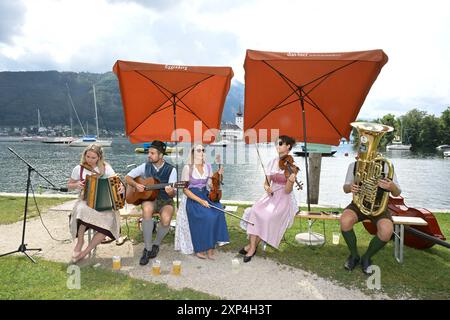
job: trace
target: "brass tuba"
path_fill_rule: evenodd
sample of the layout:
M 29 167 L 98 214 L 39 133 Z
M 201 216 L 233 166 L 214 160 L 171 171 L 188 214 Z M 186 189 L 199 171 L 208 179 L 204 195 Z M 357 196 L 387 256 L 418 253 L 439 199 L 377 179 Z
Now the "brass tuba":
M 377 152 L 377 148 L 382 137 L 386 132 L 394 131 L 392 127 L 376 123 L 360 122 L 352 122 L 351 126 L 355 128 L 358 132 L 359 137 L 358 154 L 358 159 L 355 165 L 356 166 L 354 183 L 361 187 L 358 193 L 353 194 L 353 201 L 363 214 L 370 216 L 377 216 L 386 210 L 389 198 L 389 192 L 379 187 L 378 183 L 380 179 L 387 178 L 392 180 L 394 173 L 393 165 L 379 153 Z M 388 167 L 388 173 L 385 172 L 384 162 Z

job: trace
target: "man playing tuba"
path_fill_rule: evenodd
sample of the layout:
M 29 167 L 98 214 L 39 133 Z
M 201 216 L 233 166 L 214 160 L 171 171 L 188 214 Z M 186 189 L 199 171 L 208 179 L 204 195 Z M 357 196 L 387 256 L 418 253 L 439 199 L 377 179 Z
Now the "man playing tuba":
M 372 263 L 371 258 L 390 240 L 393 233 L 393 224 L 392 217 L 387 208 L 389 192 L 394 196 L 400 195 L 401 190 L 392 166 L 389 161 L 383 158 L 376 151 L 379 142 L 383 134 L 394 129 L 384 125 L 358 122 L 350 124 L 357 129 L 360 137 L 359 142 L 357 160 L 349 165 L 343 189 L 345 193 L 353 193 L 353 200 L 344 210 L 340 220 L 341 232 L 350 251 L 350 255 L 343 266 L 351 272 L 361 261 L 362 270 L 365 274 L 369 274 L 368 269 Z M 368 218 L 377 228 L 377 232 L 371 241 L 366 251 L 361 258 L 358 252 L 356 236 L 353 229 L 353 225 Z

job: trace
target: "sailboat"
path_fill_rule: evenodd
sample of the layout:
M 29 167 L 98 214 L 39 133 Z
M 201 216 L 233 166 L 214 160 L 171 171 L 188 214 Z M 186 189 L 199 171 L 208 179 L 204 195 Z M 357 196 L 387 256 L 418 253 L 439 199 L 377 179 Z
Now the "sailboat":
M 42 140 L 42 143 L 53 144 L 69 144 L 75 140 L 75 139 L 73 136 L 73 132 L 72 117 L 70 113 L 70 136 L 66 136 L 50 137 L 45 138 L 47 139 Z
M 72 137 L 47 137 L 41 141 L 42 143 L 53 144 L 68 144 L 72 143 L 75 139 Z
M 94 103 L 95 113 L 96 127 L 97 135 L 84 135 L 82 138 L 75 140 L 69 144 L 69 146 L 74 147 L 84 147 L 94 143 L 98 144 L 103 147 L 110 147 L 113 141 L 109 140 L 103 140 L 99 139 L 99 133 L 98 120 L 97 107 L 96 98 L 95 85 L 93 85 Z
M 400 137 L 396 137 L 396 139 L 392 140 L 391 144 L 390 144 L 386 146 L 386 150 L 392 151 L 393 150 L 410 150 L 412 146 L 410 145 L 412 144 L 403 144 L 403 136 L 402 125 L 400 122 Z
M 47 137 L 39 135 L 41 134 L 39 133 L 42 132 L 46 130 L 43 126 L 42 128 L 40 112 L 39 107 L 37 110 L 38 116 L 38 120 L 37 131 L 38 135 L 37 136 L 25 137 L 24 136 L 23 141 L 32 141 L 34 142 L 39 141 L 37 142 L 43 141 Z
M 402 140 L 393 140 L 390 144 L 386 146 L 386 150 L 392 151 L 393 150 L 410 150 L 412 146 L 410 145 L 412 144 L 403 144 Z

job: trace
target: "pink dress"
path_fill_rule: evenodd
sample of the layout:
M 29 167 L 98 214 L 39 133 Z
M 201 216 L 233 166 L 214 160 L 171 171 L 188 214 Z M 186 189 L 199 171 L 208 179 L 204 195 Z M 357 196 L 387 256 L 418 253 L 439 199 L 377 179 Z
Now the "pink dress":
M 273 197 L 266 192 L 251 208 L 247 208 L 244 214 L 250 222 L 254 223 L 254 226 L 247 224 L 247 234 L 259 236 L 263 241 L 278 249 L 281 240 L 287 228 L 292 226 L 298 207 L 293 192 L 285 193 L 285 187 L 287 179 L 284 175 L 284 171 L 279 169 L 278 163 L 280 159 L 277 157 L 270 162 L 266 168 L 266 174 L 270 177 L 271 185 L 273 192 Z

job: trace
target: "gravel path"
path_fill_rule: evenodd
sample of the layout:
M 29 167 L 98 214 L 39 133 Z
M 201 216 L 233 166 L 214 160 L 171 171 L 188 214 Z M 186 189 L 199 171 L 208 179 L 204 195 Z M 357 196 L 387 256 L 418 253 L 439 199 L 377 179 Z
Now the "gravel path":
M 341 299 L 345 300 L 354 299 L 390 299 L 381 293 L 370 297 L 359 290 L 345 288 L 311 273 L 275 262 L 269 259 L 255 256 L 250 263 L 243 264 L 241 258 L 237 270 L 232 268 L 232 259 L 236 258 L 236 254 L 216 250 L 216 260 L 202 260 L 192 256 L 187 256 L 174 251 L 172 245 L 162 245 L 157 259 L 161 261 L 161 276 L 155 276 L 151 275 L 151 264 L 141 267 L 138 262 L 143 249 L 143 244 L 133 245 L 127 240 L 122 246 L 116 246 L 114 242 L 99 246 L 95 258 L 86 259 L 81 265 L 94 265 L 108 269 L 112 267 L 111 258 L 114 254 L 122 257 L 122 272 L 132 277 L 159 283 L 166 283 L 170 288 L 180 289 L 186 287 L 211 294 L 226 299 Z M 41 224 L 39 217 L 27 221 L 26 239 L 27 248 L 43 248 L 40 253 L 28 252 L 48 260 L 69 263 L 74 245 L 71 241 L 63 243 L 52 240 Z M 73 204 L 73 200 L 63 205 L 53 208 L 43 215 L 44 222 L 54 237 L 60 239 L 69 239 L 68 216 L 69 211 Z M 21 241 L 22 227 L 22 221 L 8 225 L 0 225 L 0 253 L 16 250 Z M 170 273 L 171 265 L 173 260 L 182 260 L 182 272 L 181 276 L 175 276 Z

